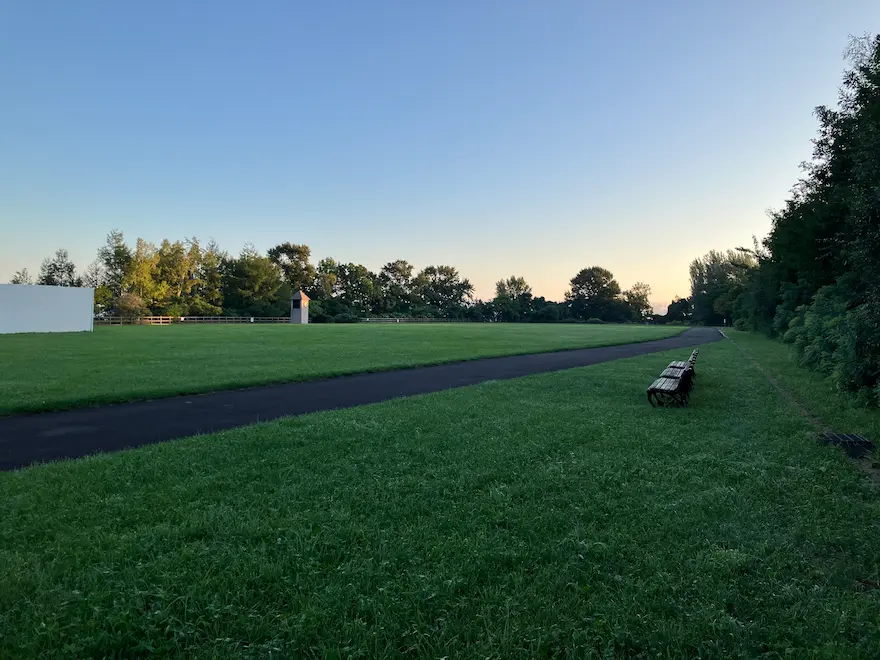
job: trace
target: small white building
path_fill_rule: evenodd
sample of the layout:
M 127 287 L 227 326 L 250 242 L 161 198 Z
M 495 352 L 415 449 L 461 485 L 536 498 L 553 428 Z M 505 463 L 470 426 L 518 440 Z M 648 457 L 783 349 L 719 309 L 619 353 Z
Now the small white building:
M 291 302 L 291 311 L 290 322 L 294 324 L 308 324 L 308 305 L 310 298 L 301 290 L 292 295 Z
M 70 332 L 92 331 L 94 312 L 94 289 L 86 287 L 73 287 L 15 284 L 0 284 L 0 334 L 22 333 Z

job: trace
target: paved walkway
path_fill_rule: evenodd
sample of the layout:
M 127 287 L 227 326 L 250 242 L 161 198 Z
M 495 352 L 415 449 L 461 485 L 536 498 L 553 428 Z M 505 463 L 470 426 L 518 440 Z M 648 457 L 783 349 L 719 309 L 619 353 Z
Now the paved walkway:
M 94 453 L 118 450 L 290 416 L 375 403 L 399 397 L 428 393 L 485 382 L 579 367 L 666 350 L 690 347 L 722 339 L 718 330 L 710 328 L 692 328 L 677 336 L 648 342 L 559 352 L 483 359 L 395 371 L 361 374 L 316 381 L 290 383 L 84 409 L 0 418 L 0 470 L 16 469 L 37 462 L 80 457 Z M 646 387 L 654 374 L 645 372 Z

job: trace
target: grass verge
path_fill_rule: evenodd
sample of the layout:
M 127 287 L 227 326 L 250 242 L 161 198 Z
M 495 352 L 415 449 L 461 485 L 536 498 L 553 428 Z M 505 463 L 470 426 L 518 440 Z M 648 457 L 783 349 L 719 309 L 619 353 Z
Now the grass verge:
M 701 347 L 697 386 L 689 409 L 650 409 L 643 390 L 667 362 L 688 352 L 661 353 L 569 371 L 483 385 L 338 412 L 325 413 L 0 475 L 4 522 L 0 529 L 0 656 L 327 657 L 775 657 L 880 658 L 880 552 L 875 541 L 880 512 L 876 486 L 837 450 L 817 444 L 806 421 L 728 341 Z
M 730 330 L 725 333 L 752 358 L 758 361 L 763 369 L 768 373 L 804 407 L 821 422 L 839 432 L 862 434 L 880 445 L 880 411 L 858 404 L 853 396 L 838 392 L 830 379 L 821 377 L 814 372 L 797 365 L 795 352 L 792 347 L 779 341 L 771 340 L 760 334 Z
M 0 336 L 0 415 L 87 406 L 317 378 L 361 372 L 394 369 L 486 357 L 595 347 L 651 340 L 679 334 L 684 328 L 628 325 L 514 324 L 475 324 L 357 325 L 265 326 L 218 325 L 147 327 L 98 327 L 94 333 L 10 335 Z

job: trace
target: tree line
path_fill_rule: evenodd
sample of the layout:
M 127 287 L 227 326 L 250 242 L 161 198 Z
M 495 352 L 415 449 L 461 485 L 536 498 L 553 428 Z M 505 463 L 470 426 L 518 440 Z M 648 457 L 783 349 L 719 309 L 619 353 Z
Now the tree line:
M 802 165 L 803 172 L 782 209 L 771 213 L 772 229 L 763 241 L 724 252 L 711 252 L 690 264 L 691 298 L 674 302 L 666 316 L 702 324 L 728 324 L 740 329 L 757 330 L 792 344 L 801 364 L 829 375 L 840 389 L 854 392 L 867 403 L 880 404 L 880 36 L 852 39 L 848 53 L 850 67 L 844 75 L 837 107 L 818 106 L 815 112 L 819 125 L 811 161 Z
M 611 322 L 643 322 L 651 319 L 650 286 L 640 282 L 624 292 L 609 270 L 596 266 L 585 268 L 574 276 L 562 302 L 554 302 L 535 296 L 525 278 L 514 276 L 497 281 L 493 300 L 474 299 L 474 286 L 451 265 L 429 265 L 418 272 L 407 260 L 399 259 L 385 264 L 377 274 L 363 265 L 324 258 L 313 264 L 309 246 L 287 242 L 276 245 L 263 254 L 247 244 L 237 256 L 226 253 L 213 241 L 203 244 L 198 239 L 164 240 L 157 246 L 140 238 L 131 247 L 121 231 L 112 230 L 92 263 L 80 273 L 64 248 L 43 261 L 36 284 L 94 287 L 96 314 L 131 317 L 151 315 L 184 316 L 288 316 L 291 294 L 302 289 L 310 298 L 310 320 L 317 322 L 354 322 L 363 317 L 412 317 L 494 321 L 547 322 L 570 321 Z M 33 279 L 24 269 L 16 273 L 11 283 L 28 284 Z

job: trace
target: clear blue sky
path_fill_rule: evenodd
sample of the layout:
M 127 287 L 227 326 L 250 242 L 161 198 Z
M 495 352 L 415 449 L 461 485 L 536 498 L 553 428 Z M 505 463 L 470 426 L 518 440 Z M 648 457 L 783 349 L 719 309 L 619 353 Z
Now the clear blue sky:
M 417 266 L 450 262 L 475 283 L 479 296 L 490 297 L 497 278 L 524 275 L 538 294 L 559 300 L 576 270 L 595 263 L 611 269 L 625 288 L 640 279 L 650 284 L 659 305 L 688 290 L 687 262 L 708 250 L 743 245 L 769 229 L 766 209 L 781 205 L 810 151 L 814 105 L 835 102 L 848 35 L 880 30 L 880 2 L 847 0 L 627 1 L 550 0 L 246 2 L 11 1 L 0 4 L 0 282 L 23 266 L 36 273 L 42 258 L 63 246 L 83 269 L 112 227 L 122 229 L 128 239 L 212 238 L 235 254 L 248 241 L 263 250 L 283 240 L 309 244 L 316 260 L 326 255 L 378 269 L 386 261 L 404 257 Z

